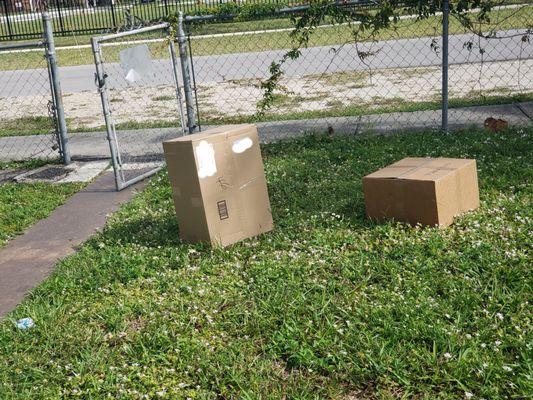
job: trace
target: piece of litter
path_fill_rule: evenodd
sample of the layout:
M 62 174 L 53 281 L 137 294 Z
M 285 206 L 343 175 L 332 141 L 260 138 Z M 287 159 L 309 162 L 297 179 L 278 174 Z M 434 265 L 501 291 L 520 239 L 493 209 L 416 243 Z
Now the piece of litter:
M 18 329 L 25 330 L 29 329 L 35 326 L 35 324 L 32 318 L 29 317 L 21 319 L 15 322 Z
M 136 83 L 138 84 L 142 81 L 153 77 L 155 74 L 154 66 L 151 57 L 149 47 L 145 44 L 137 46 L 128 48 L 119 52 L 120 65 L 121 65 L 125 80 L 132 84 Z
M 492 132 L 500 132 L 506 130 L 509 126 L 508 121 L 507 121 L 503 119 L 497 119 L 490 117 L 484 121 L 484 128 Z

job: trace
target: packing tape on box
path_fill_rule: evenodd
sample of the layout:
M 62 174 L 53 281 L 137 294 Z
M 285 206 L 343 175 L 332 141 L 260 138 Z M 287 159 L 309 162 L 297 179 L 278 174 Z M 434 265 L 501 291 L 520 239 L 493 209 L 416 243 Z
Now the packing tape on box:
M 253 142 L 251 138 L 247 137 L 246 137 L 234 141 L 232 145 L 232 150 L 233 152 L 238 154 L 242 153 L 253 146 Z

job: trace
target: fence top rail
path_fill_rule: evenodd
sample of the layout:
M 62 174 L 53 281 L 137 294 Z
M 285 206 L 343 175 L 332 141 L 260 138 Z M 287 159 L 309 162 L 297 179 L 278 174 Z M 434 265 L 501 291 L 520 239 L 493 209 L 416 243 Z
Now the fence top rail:
M 0 51 L 12 50 L 30 48 L 39 48 L 44 46 L 46 42 L 42 41 L 35 41 L 33 42 L 16 43 L 8 44 L 0 44 Z
M 110 41 L 116 39 L 133 35 L 138 34 L 150 32 L 158 30 L 167 29 L 170 27 L 170 24 L 167 22 L 155 25 L 141 28 L 129 31 L 126 31 L 102 36 L 94 37 L 94 41 L 101 43 L 106 41 Z

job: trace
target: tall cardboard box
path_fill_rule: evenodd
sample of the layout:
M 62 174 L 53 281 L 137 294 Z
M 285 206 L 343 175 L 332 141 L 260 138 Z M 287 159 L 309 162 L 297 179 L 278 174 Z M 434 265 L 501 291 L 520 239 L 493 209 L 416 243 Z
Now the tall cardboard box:
M 406 158 L 364 177 L 363 184 L 367 217 L 380 221 L 391 219 L 416 224 L 435 226 L 447 226 L 453 222 L 454 216 L 479 207 L 479 194 L 476 161 L 472 159 L 430 158 Z
M 241 240 L 272 230 L 273 224 L 257 130 L 255 125 L 243 124 L 244 125 L 223 126 L 163 142 L 163 146 L 173 193 L 173 198 L 182 240 L 189 243 L 204 242 L 226 246 Z

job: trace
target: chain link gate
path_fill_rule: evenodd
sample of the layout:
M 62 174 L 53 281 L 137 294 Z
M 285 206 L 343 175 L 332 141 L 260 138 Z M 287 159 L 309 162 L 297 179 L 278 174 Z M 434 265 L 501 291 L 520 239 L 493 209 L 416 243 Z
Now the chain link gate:
M 96 69 L 96 83 L 100 93 L 104 117 L 115 176 L 118 191 L 159 171 L 164 165 L 162 141 L 185 134 L 182 98 L 178 75 L 179 65 L 174 42 L 171 38 L 169 23 L 163 23 L 158 25 L 100 37 L 93 37 L 91 41 Z

